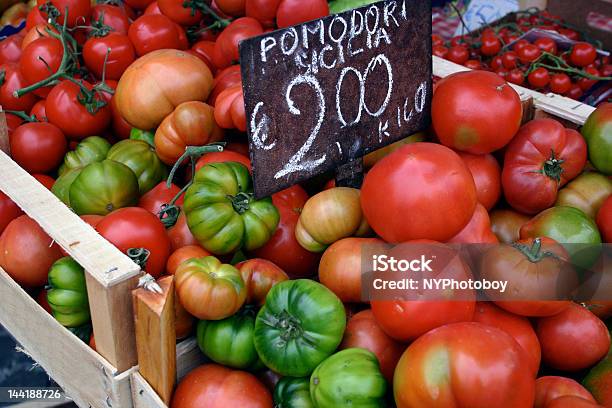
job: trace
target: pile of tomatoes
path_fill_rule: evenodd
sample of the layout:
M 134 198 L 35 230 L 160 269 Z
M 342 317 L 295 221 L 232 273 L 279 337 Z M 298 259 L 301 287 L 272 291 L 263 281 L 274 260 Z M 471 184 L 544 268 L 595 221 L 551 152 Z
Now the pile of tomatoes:
M 433 54 L 470 68 L 493 71 L 509 82 L 545 92 L 553 92 L 578 100 L 599 81 L 612 81 L 612 67 L 609 56 L 597 54 L 596 48 L 590 42 L 580 41 L 580 33 L 564 26 L 560 18 L 545 11 L 534 14 L 517 15 L 516 22 L 505 23 L 485 28 L 477 34 L 469 34 L 455 37 L 447 42 L 437 35 L 433 35 L 432 40 Z M 556 41 L 550 37 L 540 37 L 530 42 L 520 36 L 534 28 L 550 31 L 563 35 L 568 39 L 576 42 L 567 50 L 560 49 Z
M 239 40 L 329 14 L 327 1 L 261 0 L 174 1 L 128 0 L 119 5 L 76 0 L 42 2 L 28 14 L 26 31 L 0 42 L 0 103 L 6 112 L 12 158 L 111 243 L 155 278 L 173 274 L 176 288 L 175 329 L 178 340 L 193 334 L 209 362 L 193 370 L 178 383 L 170 407 L 388 407 L 537 407 L 548 408 L 612 406 L 612 362 L 609 331 L 612 303 L 599 291 L 589 303 L 520 297 L 532 288 L 555 288 L 561 276 L 591 282 L 576 271 L 566 276 L 568 265 L 607 277 L 612 254 L 602 243 L 612 243 L 612 104 L 602 104 L 578 132 L 553 119 L 535 119 L 524 124 L 521 99 L 500 74 L 479 70 L 452 75 L 437 82 L 432 100 L 432 127 L 364 157 L 366 174 L 362 189 L 335 186 L 333 180 L 296 185 L 261 199 L 255 199 L 245 131 L 246 122 L 238 53 Z M 62 324 L 94 345 L 84 270 L 8 197 L 0 193 L 0 266 Z M 485 275 L 514 282 L 507 298 L 478 303 L 473 293 L 460 297 L 452 290 L 436 301 L 405 299 L 364 299 L 361 270 L 364 247 L 403 243 L 391 249 L 408 258 L 455 249 L 447 244 L 491 244 L 491 249 L 465 263 L 457 257 L 450 265 L 457 276 Z M 492 58 L 497 45 L 483 33 L 481 52 Z

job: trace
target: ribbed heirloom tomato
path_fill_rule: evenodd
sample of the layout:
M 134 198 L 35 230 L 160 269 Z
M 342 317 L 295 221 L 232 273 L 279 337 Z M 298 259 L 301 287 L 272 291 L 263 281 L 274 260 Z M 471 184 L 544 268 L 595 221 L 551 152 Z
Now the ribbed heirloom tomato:
M 535 397 L 534 408 L 546 408 L 551 401 L 564 396 L 574 396 L 582 398 L 595 403 L 595 400 L 589 391 L 573 379 L 556 376 L 544 376 L 536 379 Z
M 273 263 L 267 260 L 254 258 L 236 264 L 236 268 L 240 271 L 241 276 L 246 286 L 247 292 L 246 303 L 261 306 L 265 303 L 266 297 L 270 289 L 277 283 L 290 279 L 284 271 Z

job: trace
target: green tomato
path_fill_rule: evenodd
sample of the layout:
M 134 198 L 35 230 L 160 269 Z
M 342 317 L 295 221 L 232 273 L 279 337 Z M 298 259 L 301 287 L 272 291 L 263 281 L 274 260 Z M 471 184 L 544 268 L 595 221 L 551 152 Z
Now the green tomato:
M 70 186 L 69 199 L 71 207 L 78 215 L 89 214 L 105 215 L 119 208 L 131 206 L 135 206 L 138 202 L 139 197 L 138 180 L 130 168 L 123 164 L 112 160 L 103 160 L 105 161 L 90 164 L 83 169 Z
M 65 257 L 56 261 L 51 267 L 49 271 L 48 278 L 49 288 L 47 294 L 47 299 L 53 315 L 59 323 L 64 326 L 73 328 L 81 326 L 90 321 L 90 315 L 84 271 L 82 267 L 70 257 Z
M 76 168 L 67 171 L 63 174 L 58 177 L 52 187 L 51 191 L 65 204 L 70 207 L 70 200 L 69 193 L 71 185 L 81 172 L 83 168 Z
M 251 307 L 247 306 L 239 311 L 233 316 L 220 320 L 199 320 L 197 327 L 197 340 L 201 351 L 210 359 L 220 364 L 239 369 L 252 369 L 261 367 L 261 363 L 253 343 L 253 335 L 255 320 L 255 310 Z
M 274 407 L 277 408 L 313 408 L 315 407 L 310 396 L 310 382 L 308 377 L 301 378 L 283 377 L 278 382 L 275 387 L 273 395 Z
M 378 359 L 371 351 L 361 348 L 349 348 L 336 353 L 322 362 L 313 372 L 310 379 L 310 389 L 311 397 L 317 408 L 355 407 L 368 408 L 386 407 L 385 398 L 387 386 L 386 380 L 380 370 Z
M 154 187 L 167 177 L 168 173 L 166 167 L 157 156 L 154 148 L 144 141 L 127 139 L 119 142 L 112 146 L 106 158 L 123 164 L 130 168 L 138 178 L 140 195 L 143 195 Z
M 91 163 L 99 162 L 105 159 L 110 148 L 111 148 L 111 144 L 104 138 L 97 136 L 92 136 L 84 139 L 80 142 L 74 150 L 67 153 L 64 158 L 64 162 L 59 170 L 59 175 L 62 175 L 69 170 L 85 166 Z
M 588 118 L 581 131 L 587 143 L 589 155 L 589 159 L 595 168 L 607 175 L 612 175 L 612 103 L 604 103 L 597 108 Z
M 567 206 L 577 208 L 583 211 L 590 218 L 595 219 L 597 212 L 609 195 L 612 194 L 612 180 L 601 174 L 594 172 L 588 172 L 580 175 L 567 184 L 564 188 L 559 191 L 555 205 L 558 206 Z
M 149 131 L 147 130 L 143 130 L 135 128 L 131 129 L 129 140 L 138 140 L 147 142 L 150 146 L 155 147 L 154 140 L 154 132 Z
M 549 237 L 563 245 L 568 252 L 573 264 L 582 268 L 588 269 L 595 263 L 601 251 L 601 236 L 594 221 L 582 211 L 576 208 L 564 206 L 556 206 L 543 211 L 522 226 L 520 230 L 521 238 Z
M 258 313 L 255 325 L 255 347 L 264 364 L 274 371 L 284 376 L 303 377 L 308 375 L 325 359 L 333 353 L 341 342 L 346 324 L 346 314 L 343 304 L 336 295 L 320 283 L 307 279 L 299 279 L 280 282 L 272 287 L 266 298 L 266 303 Z
M 252 182 L 249 171 L 244 165 L 234 162 L 207 164 L 196 172 L 193 183 L 185 193 L 183 208 L 185 212 L 189 229 L 193 235 L 203 247 L 214 254 L 221 255 L 232 253 L 243 247 L 247 250 L 253 250 L 262 246 L 269 240 L 274 233 L 280 218 L 279 213 L 269 197 L 259 200 L 254 200 L 251 186 Z

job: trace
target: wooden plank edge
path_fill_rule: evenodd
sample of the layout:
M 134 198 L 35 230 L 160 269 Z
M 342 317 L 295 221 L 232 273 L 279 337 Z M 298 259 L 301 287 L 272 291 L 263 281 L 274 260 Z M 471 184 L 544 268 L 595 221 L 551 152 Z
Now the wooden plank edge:
M 161 399 L 154 390 L 142 376 L 138 371 L 131 374 L 131 383 L 133 407 L 136 408 L 167 408 L 167 406 Z

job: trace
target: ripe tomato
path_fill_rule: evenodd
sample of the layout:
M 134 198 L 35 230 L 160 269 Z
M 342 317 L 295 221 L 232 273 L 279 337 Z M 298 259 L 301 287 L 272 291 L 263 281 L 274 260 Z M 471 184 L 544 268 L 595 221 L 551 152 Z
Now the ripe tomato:
M 579 42 L 574 44 L 571 50 L 569 58 L 571 63 L 576 66 L 581 67 L 585 67 L 593 63 L 597 57 L 597 53 L 595 47 L 589 43 L 583 42 Z
M 56 8 L 61 13 L 57 20 L 60 25 L 64 24 L 64 18 L 66 14 L 66 8 L 68 12 L 68 17 L 67 26 L 70 28 L 80 25 L 85 25 L 89 20 L 91 13 L 91 0 L 37 0 L 37 7 L 43 6 L 44 4 L 48 2 Z M 42 16 L 46 18 L 48 13 L 41 11 Z
M 517 67 L 518 57 L 516 52 L 514 51 L 506 51 L 502 56 L 502 62 L 503 66 L 507 69 L 512 69 Z
M 195 245 L 199 245 L 198 241 L 193 236 L 188 227 L 186 221 L 185 213 L 182 210 L 177 220 L 176 224 L 168 230 L 168 236 L 171 242 L 171 247 L 173 251 L 185 246 Z
M 470 243 L 493 244 L 500 242 L 492 231 L 488 213 L 484 206 L 477 202 L 476 208 L 468 224 L 458 233 L 447 241 L 449 243 Z
M 493 56 L 499 53 L 501 49 L 501 42 L 496 36 L 492 35 L 483 35 L 481 40 L 481 44 L 480 51 L 483 55 L 488 56 Z
M 57 168 L 63 160 L 65 154 L 67 150 L 67 142 L 65 137 L 61 130 L 55 125 L 45 122 L 33 122 L 21 125 L 14 131 L 10 138 L 10 144 L 11 154 L 14 160 L 22 167 L 31 173 L 44 173 L 49 172 Z
M 504 68 L 503 63 L 503 57 L 498 55 L 493 58 L 490 63 L 491 68 L 495 71 Z
M 14 219 L 22 215 L 23 215 L 23 211 L 6 195 L 0 191 L 0 235 L 9 223 Z
M 211 255 L 210 253 L 198 245 L 188 245 L 174 250 L 168 259 L 166 265 L 166 273 L 170 275 L 175 275 L 178 268 L 182 263 L 190 259 L 206 257 Z
M 471 60 L 466 61 L 464 65 L 468 68 L 472 69 L 473 70 L 477 70 L 482 68 L 482 65 L 480 61 L 473 59 L 469 59 Z
M 319 264 L 319 281 L 333 292 L 345 303 L 352 302 L 362 302 L 361 273 L 362 251 L 363 245 L 368 245 L 383 244 L 384 242 L 376 238 L 345 238 L 335 242 L 325 250 Z
M 280 214 L 280 220 L 277 229 L 269 241 L 262 247 L 252 252 L 253 256 L 270 260 L 281 268 L 293 279 L 308 277 L 313 275 L 319 260 L 319 256 L 303 248 L 298 242 L 295 236 L 295 230 L 302 210 L 308 198 L 307 193 L 298 184 L 272 195 L 272 200 Z M 224 153 L 230 153 L 227 149 Z
M 234 21 L 224 29 L 217 39 L 215 44 L 214 59 L 215 66 L 221 70 L 239 61 L 239 56 L 238 45 L 240 41 L 252 37 L 263 34 L 263 29 L 260 23 L 255 19 L 248 17 L 242 17 Z
M 225 150 L 222 152 L 216 152 L 208 153 L 199 158 L 196 164 L 196 171 L 198 170 L 207 164 L 213 163 L 224 162 L 237 162 L 242 164 L 248 168 L 251 172 L 251 163 L 249 158 L 242 154 L 233 151 Z
M 167 260 L 170 254 L 171 244 L 164 227 L 159 218 L 144 209 L 136 207 L 126 207 L 114 211 L 106 216 L 97 224 L 96 228 L 99 233 L 124 253 L 131 248 L 144 248 L 149 251 L 150 255 L 143 269 L 156 278 L 164 272 Z
M 556 42 L 552 39 L 548 37 L 541 37 L 543 38 L 539 38 L 534 41 L 534 45 L 535 45 L 543 51 L 552 54 L 556 54 L 557 52 L 557 47 Z
M 186 26 L 191 26 L 200 22 L 202 18 L 202 12 L 198 9 L 185 4 L 187 2 L 172 0 L 157 0 L 158 7 L 163 14 L 164 15 L 176 23 Z
M 21 49 L 23 50 L 31 43 L 36 40 L 40 38 L 46 37 L 50 37 L 48 30 L 54 32 L 58 32 L 55 28 L 49 24 L 45 23 L 37 25 L 31 29 L 27 31 L 26 35 L 23 38 L 21 45 Z
M 523 71 L 519 69 L 513 69 L 507 73 L 505 77 L 506 80 L 511 83 L 518 85 L 523 85 L 525 81 L 525 76 Z
M 212 74 L 206 65 L 199 58 L 181 51 L 173 50 L 158 50 L 136 60 L 124 73 L 120 80 L 114 97 L 117 102 L 118 110 L 128 123 L 139 129 L 147 130 L 157 127 L 167 115 L 171 113 L 180 103 L 191 101 L 203 101 L 208 98 L 213 84 Z
M 537 379 L 535 385 L 535 397 L 534 408 L 546 408 L 551 401 L 564 396 L 576 396 L 595 403 L 595 400 L 589 391 L 580 384 L 574 380 L 569 378 L 557 376 L 544 376 Z
M 460 407 L 491 406 L 502 408 L 531 408 L 534 400 L 535 382 L 530 369 L 529 361 L 519 345 L 511 336 L 499 329 L 478 323 L 471 322 L 451 324 L 435 329 L 418 339 L 407 348 L 400 360 L 395 371 L 393 387 L 395 399 L 398 408 L 420 407 Z
M 246 9 L 246 0 L 216 0 L 215 3 L 219 10 L 221 10 L 225 14 L 229 16 L 238 17 L 244 16 L 246 12 L 245 7 Z
M 343 340 L 339 348 L 342 350 L 350 348 L 363 348 L 368 350 L 375 354 L 379 362 L 382 373 L 389 382 L 392 382 L 394 372 L 396 365 L 405 349 L 404 345 L 396 341 L 387 335 L 380 327 L 377 323 L 371 310 L 367 309 L 357 313 L 348 320 Z
M 445 58 L 449 60 L 458 64 L 464 64 L 469 58 L 469 52 L 466 46 L 460 45 L 456 45 L 458 46 L 453 46 L 449 48 L 448 53 Z
M 306 3 L 301 0 L 282 0 L 277 8 L 276 21 L 279 28 L 283 28 L 299 24 L 326 16 L 329 14 L 329 7 L 327 1 L 323 0 L 312 0 Z
M 213 408 L 241 407 L 258 408 L 270 408 L 273 404 L 271 394 L 262 383 L 253 375 L 244 371 L 234 370 L 215 364 L 206 364 L 193 370 L 179 382 L 174 394 L 169 408 L 190 408 L 202 406 Z
M 513 45 L 512 50 L 518 54 L 519 50 L 520 50 L 530 43 L 526 40 L 524 39 L 520 39 L 522 40 L 519 40 Z
M 180 32 L 179 27 L 170 19 L 164 15 L 158 15 L 152 14 L 150 15 L 144 15 L 135 20 L 130 26 L 128 32 L 128 36 L 133 45 L 138 56 L 144 55 L 156 50 L 167 49 L 181 49 Z
M 152 3 L 155 1 L 153 0 L 125 0 L 125 4 L 137 10 L 143 10 Z
M 432 49 L 432 54 L 441 58 L 447 58 L 447 57 L 449 50 L 446 46 L 442 45 L 434 45 Z
M 476 154 L 489 153 L 506 145 L 519 129 L 522 117 L 522 108 L 519 95 L 505 81 L 491 72 L 481 71 L 472 71 L 453 74 L 441 80 L 438 84 L 432 100 L 432 118 L 434 130 L 444 145 L 463 151 Z
M 91 18 L 92 22 L 100 22 L 111 28 L 113 32 L 120 34 L 127 35 L 130 23 L 127 14 L 121 7 L 109 4 L 96 4 L 92 9 Z
M 602 237 L 602 241 L 606 243 L 612 243 L 612 195 L 610 195 L 605 201 L 602 205 L 597 213 L 596 220 L 598 227 Z
M 31 29 L 39 24 L 43 24 L 47 22 L 47 20 L 42 14 L 38 7 L 33 7 L 29 12 L 26 19 L 26 24 L 25 29 L 27 30 L 31 30 Z
M 240 271 L 241 276 L 246 286 L 247 294 L 245 304 L 254 304 L 260 307 L 265 304 L 267 294 L 274 285 L 283 281 L 289 280 L 288 276 L 283 270 L 273 263 L 267 260 L 254 258 L 236 264 L 236 268 Z
M 215 73 L 217 69 L 213 61 L 215 42 L 213 41 L 204 40 L 196 42 L 191 48 L 191 51 L 197 56 L 204 62 L 205 62 L 213 74 Z
M 28 45 L 23 51 L 20 61 L 20 65 L 21 71 L 28 85 L 31 85 L 49 77 L 51 74 L 56 73 L 60 66 L 63 55 L 63 48 L 60 41 L 54 38 L 48 38 L 46 37 L 37 39 Z M 46 97 L 51 90 L 51 86 L 47 86 L 34 91 L 35 94 L 42 97 Z
M 605 408 L 604 406 L 583 398 L 574 396 L 562 396 L 551 401 L 545 406 L 548 408 Z
M 374 166 L 366 176 L 362 188 L 361 204 L 366 218 L 376 233 L 388 242 L 403 242 L 414 239 L 432 239 L 440 241 L 448 240 L 466 226 L 473 214 L 477 201 L 474 181 L 467 167 L 456 153 L 441 145 L 420 142 L 404 146 L 384 158 Z M 434 175 L 439 173 L 452 174 L 453 177 L 440 178 Z M 410 184 L 411 190 L 403 188 Z
M 113 135 L 120 139 L 129 139 L 132 127 L 122 116 L 119 110 L 117 103 L 117 99 L 113 96 L 110 102 L 111 116 L 111 120 Z
M 37 100 L 36 96 L 34 94 L 30 93 L 17 98 L 13 95 L 13 92 L 28 85 L 18 65 L 13 63 L 6 63 L 1 65 L 0 66 L 0 104 L 4 110 L 28 111 L 33 107 Z
M 86 67 L 98 78 L 102 78 L 102 73 L 105 72 L 107 79 L 119 80 L 123 73 L 136 58 L 134 47 L 127 35 L 116 33 L 110 33 L 103 37 L 91 37 L 85 44 L 83 48 L 83 57 Z M 106 60 L 106 70 L 104 71 L 104 64 Z
M 572 302 L 569 307 L 557 314 L 549 317 L 538 319 L 536 326 L 536 331 L 542 347 L 542 358 L 545 363 L 554 368 L 566 371 L 577 371 L 592 366 L 607 354 L 610 347 L 610 335 L 605 325 L 600 319 L 587 309 Z
M 541 348 L 536 334 L 532 325 L 528 319 L 508 312 L 494 305 L 492 302 L 485 301 L 483 302 L 478 302 L 475 309 L 474 320 L 476 322 L 495 327 L 504 331 L 513 337 L 521 347 L 528 357 L 531 370 L 534 376 L 538 373 L 541 357 Z M 536 384 L 536 394 L 537 392 L 537 382 Z
M 583 91 L 578 84 L 574 83 L 570 86 L 570 90 L 564 95 L 566 96 L 573 99 L 578 100 L 582 97 L 584 93 Z
M 502 243 L 511 244 L 519 240 L 520 236 L 519 232 L 522 225 L 529 221 L 530 217 L 527 216 L 510 209 L 496 209 L 490 213 L 491 228 L 494 233 Z
M 233 129 L 235 128 L 242 132 L 246 132 L 246 117 L 243 90 L 241 84 L 237 84 L 220 93 L 216 99 L 214 113 L 215 120 L 221 128 L 228 129 Z
M 167 204 L 179 193 L 180 189 L 179 187 L 173 184 L 168 188 L 165 180 L 143 195 L 141 197 L 139 201 L 138 206 L 145 209 L 153 214 L 157 216 L 161 209 L 162 205 Z M 176 205 L 180 206 L 183 202 L 183 198 L 182 196 L 177 200 Z
M 18 63 L 22 54 L 22 49 L 21 45 L 23 41 L 24 37 L 20 35 L 16 34 L 8 37 L 0 41 L 0 64 L 14 62 Z
M 145 15 L 152 14 L 163 14 L 159 8 L 158 3 L 157 1 L 153 1 L 147 6 L 143 14 Z
M 583 137 L 575 130 L 565 128 L 557 121 L 550 119 L 537 119 L 529 122 L 522 127 L 506 149 L 502 174 L 502 184 L 505 197 L 509 204 L 518 211 L 528 214 L 534 214 L 552 206 L 556 201 L 558 189 L 579 174 L 585 166 L 587 155 L 587 147 Z
M 69 138 L 80 140 L 89 136 L 102 134 L 110 123 L 111 117 L 111 112 L 108 105 L 101 107 L 97 112 L 93 114 L 89 112 L 87 107 L 78 100 L 81 98 L 81 89 L 78 85 L 71 81 L 65 80 L 54 86 L 47 98 L 46 109 L 47 119 L 62 130 L 65 135 Z M 87 89 L 92 89 L 92 85 L 84 81 L 83 84 Z M 94 98 L 97 102 L 101 101 L 101 97 L 97 93 Z
M 0 266 L 18 283 L 23 286 L 30 287 L 42 286 L 46 283 L 49 269 L 56 260 L 62 257 L 59 247 L 34 220 L 23 214 L 8 224 L 0 237 Z
M 481 155 L 477 155 L 461 152 L 457 152 L 470 171 L 474 180 L 478 201 L 489 211 L 497 202 L 501 194 L 501 169 L 496 159 L 491 154 Z
M 556 73 L 551 76 L 550 81 L 550 87 L 552 92 L 563 95 L 567 93 L 570 89 L 572 84 L 570 77 L 564 73 Z
M 246 0 L 245 9 L 246 16 L 254 18 L 260 22 L 264 27 L 271 28 L 275 27 L 275 21 L 278 8 L 282 0 Z
M 30 111 L 30 115 L 34 115 L 35 118 L 40 122 L 46 122 L 48 121 L 46 115 L 46 101 L 47 100 L 43 99 L 42 100 L 38 100 L 31 109 Z
M 539 67 L 528 74 L 527 78 L 530 85 L 536 89 L 543 88 L 549 83 L 549 73 L 547 69 L 542 67 Z
M 588 90 L 597 83 L 597 80 L 584 77 L 578 79 L 577 83 L 581 89 L 581 90 L 586 91 Z M 586 67 L 585 72 L 589 74 L 594 76 L 599 77 L 601 76 L 600 72 L 594 67 Z
M 224 69 L 217 73 L 214 80 L 213 89 L 209 97 L 208 102 L 210 105 L 215 106 L 218 95 L 225 90 L 237 84 L 241 84 L 241 78 L 240 65 L 233 65 L 229 67 Z
M 559 28 L 557 31 L 562 35 L 573 41 L 578 41 L 579 37 L 579 35 L 576 31 L 569 29 L 563 28 Z
M 542 53 L 541 49 L 535 45 L 531 44 L 525 44 L 525 45 L 515 50 L 517 54 L 520 61 L 525 64 L 528 64 L 536 60 Z

